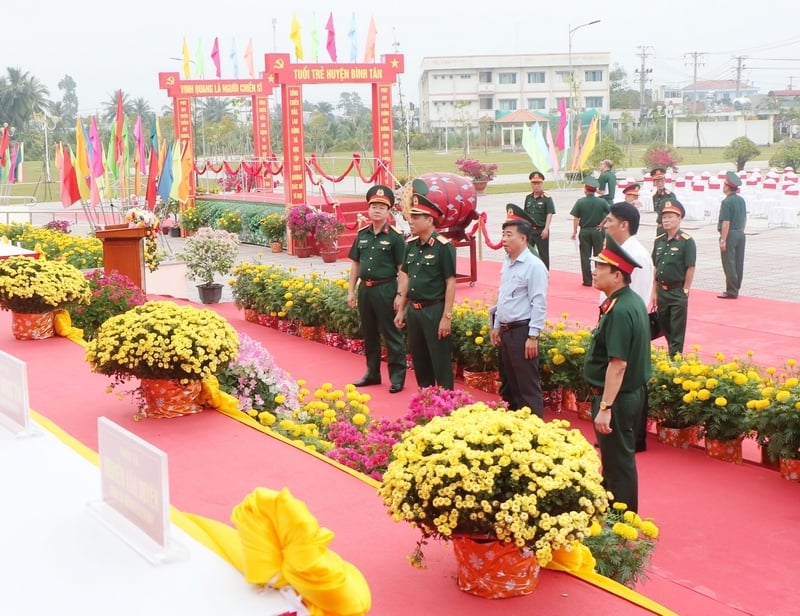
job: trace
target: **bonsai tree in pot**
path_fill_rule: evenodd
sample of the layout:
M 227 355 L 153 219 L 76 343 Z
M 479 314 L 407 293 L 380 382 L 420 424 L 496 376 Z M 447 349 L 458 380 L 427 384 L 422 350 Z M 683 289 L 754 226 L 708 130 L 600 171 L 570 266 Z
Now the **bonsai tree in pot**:
M 222 284 L 215 283 L 214 278 L 215 274 L 226 275 L 232 271 L 239 249 L 239 239 L 237 235 L 224 230 L 201 227 L 195 234 L 187 239 L 184 249 L 177 254 L 178 258 L 185 261 L 188 275 L 201 283 L 197 285 L 201 301 L 205 303 L 217 303 L 221 297 Z
M 315 234 L 315 239 L 319 247 L 321 255 L 326 262 L 330 262 L 335 261 L 338 250 L 338 239 L 345 228 L 342 222 L 338 220 L 335 214 L 331 214 L 326 212 L 319 212 L 316 219 Z

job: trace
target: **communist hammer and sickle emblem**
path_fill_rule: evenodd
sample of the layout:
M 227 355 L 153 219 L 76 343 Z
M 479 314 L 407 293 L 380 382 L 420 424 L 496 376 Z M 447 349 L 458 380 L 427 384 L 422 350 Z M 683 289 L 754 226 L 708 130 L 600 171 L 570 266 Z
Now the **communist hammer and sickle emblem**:
M 284 68 L 284 60 L 281 58 L 275 60 L 273 67 L 274 69 L 279 70 Z
M 166 79 L 166 85 L 174 85 L 175 83 L 175 77 L 173 76 L 168 76 Z

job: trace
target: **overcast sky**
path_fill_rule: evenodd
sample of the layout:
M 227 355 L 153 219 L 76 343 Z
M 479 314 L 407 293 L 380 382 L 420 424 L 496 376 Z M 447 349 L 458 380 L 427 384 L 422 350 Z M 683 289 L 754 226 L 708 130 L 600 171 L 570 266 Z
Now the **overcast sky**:
M 325 24 L 332 10 L 340 61 L 349 59 L 348 29 L 355 11 L 359 62 L 362 58 L 370 16 L 374 15 L 377 31 L 376 54 L 392 53 L 395 40 L 405 57 L 406 74 L 400 79 L 404 97 L 417 101 L 420 60 L 429 56 L 568 52 L 570 29 L 598 18 L 602 22 L 573 31 L 572 52 L 610 52 L 612 66 L 618 63 L 627 71 L 631 87 L 637 90 L 642 51 L 651 81 L 647 87 L 662 85 L 682 87 L 693 82 L 693 53 L 698 52 L 698 79 L 736 79 L 736 57 L 745 56 L 743 78 L 764 93 L 791 85 L 800 90 L 800 12 L 796 1 L 778 0 L 762 3 L 726 3 L 680 0 L 664 3 L 619 0 L 604 4 L 586 0 L 545 3 L 515 0 L 500 2 L 449 2 L 445 0 L 398 0 L 391 2 L 316 0 L 293 2 L 238 0 L 232 2 L 149 0 L 112 4 L 98 0 L 55 1 L 31 0 L 9 4 L 5 12 L 0 47 L 0 70 L 16 66 L 38 78 L 49 90 L 53 101 L 62 98 L 56 84 L 67 74 L 76 81 L 80 115 L 94 115 L 118 88 L 133 98 L 144 97 L 156 111 L 171 102 L 158 87 L 157 72 L 181 70 L 182 40 L 185 36 L 193 57 L 199 39 L 204 47 L 206 77 L 214 75 L 209 53 L 215 36 L 220 38 L 223 78 L 233 78 L 233 67 L 228 55 L 235 39 L 241 77 L 248 77 L 242 55 L 252 37 L 256 70 L 263 66 L 264 52 L 294 52 L 289 36 L 293 11 L 300 23 L 306 61 L 310 61 L 312 24 L 315 20 L 320 33 L 320 62 L 327 62 Z M 305 99 L 338 102 L 340 87 L 330 86 L 304 91 Z

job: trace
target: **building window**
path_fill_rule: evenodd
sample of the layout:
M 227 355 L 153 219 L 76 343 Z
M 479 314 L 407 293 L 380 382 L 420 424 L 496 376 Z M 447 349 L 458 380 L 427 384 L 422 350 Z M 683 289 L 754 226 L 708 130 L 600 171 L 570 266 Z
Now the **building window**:
M 472 75 L 470 74 L 461 74 L 460 77 L 462 79 L 471 79 L 472 77 Z
M 517 109 L 517 99 L 499 99 L 498 104 L 499 110 L 504 111 L 513 111 Z
M 541 84 L 545 83 L 545 72 L 527 72 L 527 84 Z
M 517 83 L 517 73 L 499 73 L 499 84 L 506 85 L 512 85 Z
M 479 110 L 493 110 L 493 96 L 479 96 Z
M 556 102 L 557 106 L 561 106 L 563 100 L 566 107 L 569 108 L 571 107 L 571 99 L 568 97 L 557 97 Z
M 570 71 L 556 71 L 556 76 L 559 81 L 563 83 L 570 83 Z
M 527 101 L 527 108 L 530 110 L 542 110 L 546 108 L 546 98 L 528 98 Z
M 586 97 L 586 108 L 597 108 L 599 109 L 603 107 L 603 96 L 592 96 L 590 97 Z
M 585 71 L 585 82 L 603 82 L 603 71 L 599 70 L 592 70 L 590 71 Z
M 493 79 L 492 71 L 479 71 L 479 83 L 491 84 Z

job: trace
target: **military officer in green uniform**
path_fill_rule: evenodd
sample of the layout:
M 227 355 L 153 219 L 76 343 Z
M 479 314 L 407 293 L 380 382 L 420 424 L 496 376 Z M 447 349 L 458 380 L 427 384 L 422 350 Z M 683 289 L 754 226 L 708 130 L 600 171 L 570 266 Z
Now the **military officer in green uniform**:
M 654 191 L 652 197 L 653 207 L 656 214 L 656 235 L 662 234 L 664 230 L 661 221 L 661 213 L 666 202 L 668 201 L 674 204 L 679 204 L 675 194 L 665 187 L 666 169 L 658 167 L 651 170 L 650 175 L 653 180 L 653 187 Z
M 532 192 L 526 196 L 523 208 L 532 221 L 531 245 L 535 245 L 537 253 L 548 270 L 550 266 L 549 259 L 549 234 L 551 221 L 555 211 L 554 203 L 552 197 L 543 190 L 544 174 L 538 171 L 534 171 L 529 174 Z
M 608 296 L 599 309 L 601 314 L 584 359 L 584 378 L 593 390 L 592 415 L 600 453 L 605 487 L 612 493 L 614 502 L 625 503 L 631 511 L 638 511 L 638 477 L 635 458 L 635 427 L 641 412 L 644 387 L 651 375 L 649 320 L 644 302 L 630 287 L 631 274 L 639 265 L 611 236 L 607 236 L 605 246 L 598 256 L 592 259 L 596 264 L 593 274 L 594 286 Z
M 614 198 L 616 189 L 617 179 L 613 170 L 613 162 L 607 159 L 600 162 L 600 173 L 598 179 L 598 188 L 597 195 L 607 201 L 609 206 L 614 203 Z
M 683 352 L 688 311 L 688 301 L 696 264 L 696 245 L 693 238 L 680 230 L 680 224 L 685 212 L 682 204 L 666 201 L 661 213 L 664 232 L 655 238 L 652 254 L 654 269 L 656 300 L 659 323 L 668 342 L 670 356 Z
M 413 235 L 407 241 L 405 259 L 400 271 L 399 282 L 399 300 L 394 323 L 399 328 L 407 326 L 408 343 L 418 387 L 438 385 L 446 389 L 454 389 L 454 376 L 452 366 L 452 350 L 451 323 L 456 281 L 456 251 L 450 240 L 436 232 L 436 225 L 444 219 L 444 211 L 427 197 L 429 188 L 425 181 L 419 178 L 412 181 L 411 200 L 408 210 L 410 228 Z
M 596 196 L 598 185 L 597 179 L 588 176 L 584 185 L 584 196 L 576 201 L 570 213 L 573 218 L 573 232 L 570 238 L 574 241 L 578 237 L 581 269 L 583 286 L 592 286 L 590 257 L 598 255 L 602 249 L 605 235 L 604 228 L 604 221 L 609 212 L 610 206 L 606 201 Z
M 738 193 L 738 188 L 741 184 L 741 180 L 736 173 L 728 171 L 723 186 L 723 191 L 726 195 L 721 204 L 718 223 L 719 238 L 722 265 L 726 280 L 726 290 L 717 297 L 724 299 L 737 299 L 742 282 L 745 248 L 746 203 Z
M 348 256 L 352 260 L 347 300 L 351 308 L 358 307 L 364 339 L 367 368 L 366 374 L 354 385 L 361 387 L 381 383 L 381 334 L 386 342 L 390 393 L 397 393 L 403 390 L 406 373 L 405 346 L 402 333 L 394 326 L 393 317 L 399 300 L 398 293 L 398 273 L 405 254 L 405 241 L 401 232 L 388 223 L 388 214 L 394 203 L 394 192 L 387 186 L 375 185 L 366 194 L 369 222 L 359 229 Z

